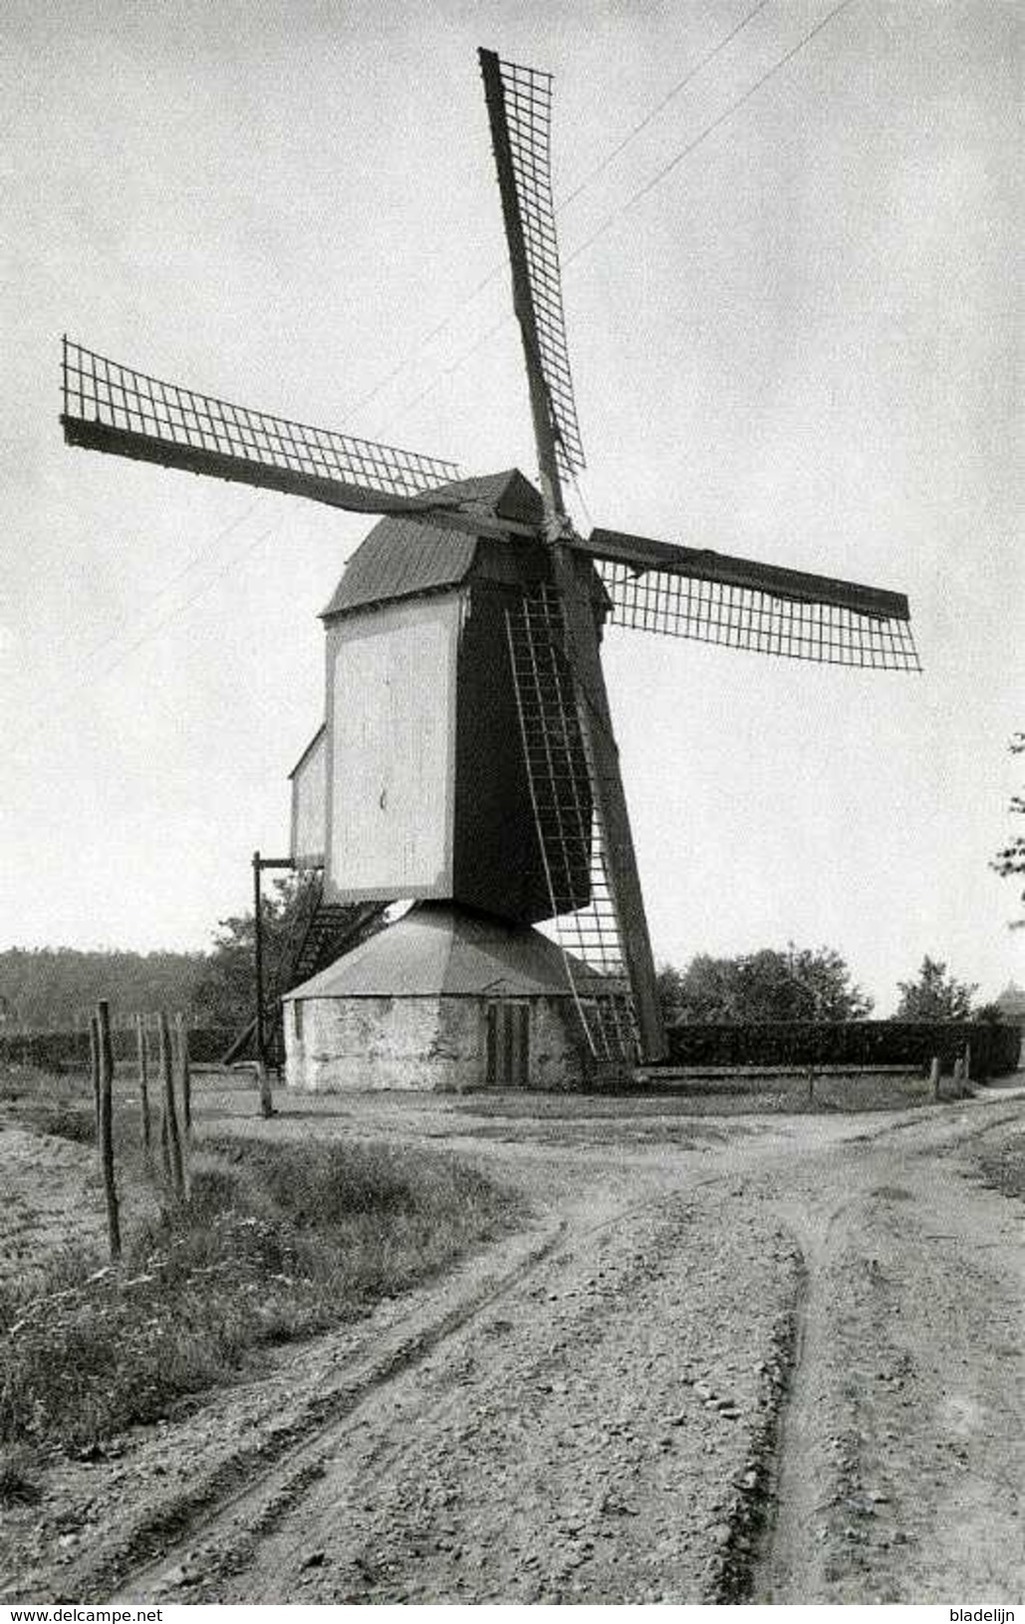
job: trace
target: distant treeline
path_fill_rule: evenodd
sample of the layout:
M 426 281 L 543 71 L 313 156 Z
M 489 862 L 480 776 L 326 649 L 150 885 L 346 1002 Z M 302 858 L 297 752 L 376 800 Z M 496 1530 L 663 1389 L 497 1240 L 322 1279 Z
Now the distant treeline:
M 73 1031 L 101 998 L 114 999 L 119 1016 L 165 1009 L 193 1012 L 204 976 L 209 970 L 209 954 L 157 951 L 145 954 L 116 950 L 84 951 L 70 948 L 12 949 L 0 952 L 0 1031 Z

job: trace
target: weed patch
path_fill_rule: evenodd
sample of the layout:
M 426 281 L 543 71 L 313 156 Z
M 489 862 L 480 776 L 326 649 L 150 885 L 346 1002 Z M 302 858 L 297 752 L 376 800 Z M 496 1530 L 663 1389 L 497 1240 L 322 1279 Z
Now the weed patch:
M 0 1449 L 0 1508 L 10 1508 L 20 1505 L 36 1505 L 42 1497 L 31 1453 L 25 1447 Z
M 81 1143 L 92 1143 L 95 1139 L 92 1092 L 88 1078 L 39 1072 L 29 1066 L 0 1067 L 0 1103 L 17 1122 L 36 1133 L 47 1134 Z
M 1025 1200 L 1025 1134 L 1017 1134 L 1000 1146 L 985 1150 L 978 1158 L 978 1164 L 983 1184 L 1010 1199 Z
M 121 1268 L 97 1267 L 97 1259 L 70 1253 L 51 1266 L 44 1285 L 30 1300 L 14 1292 L 0 1296 L 0 1444 L 86 1450 L 128 1426 L 161 1418 L 176 1401 L 230 1378 L 260 1347 L 304 1337 L 365 1314 L 378 1299 L 396 1294 L 450 1264 L 460 1253 L 509 1227 L 517 1215 L 515 1198 L 444 1153 L 410 1152 L 375 1144 L 286 1145 L 206 1139 L 194 1157 L 190 1196 L 132 1237 Z

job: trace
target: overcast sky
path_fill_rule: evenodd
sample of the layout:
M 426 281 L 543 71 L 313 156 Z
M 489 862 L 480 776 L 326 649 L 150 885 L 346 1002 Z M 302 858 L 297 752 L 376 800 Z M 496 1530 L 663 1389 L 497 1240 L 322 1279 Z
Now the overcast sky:
M 0 832 L 0 944 L 203 948 L 218 918 L 247 905 L 250 852 L 287 849 L 288 772 L 323 715 L 322 609 L 366 523 L 306 502 L 64 447 L 57 419 L 60 333 L 147 372 L 257 407 L 454 459 L 468 472 L 535 467 L 517 338 L 510 311 L 500 218 L 476 46 L 555 72 L 555 190 L 565 196 L 751 11 L 756 0 L 554 4 L 549 0 L 417 3 L 8 0 L 0 19 L 3 197 L 0 675 L 5 746 Z M 837 947 L 885 1015 L 927 951 L 991 995 L 1025 973 L 1025 932 L 1009 932 L 1016 891 L 986 866 L 1010 831 L 1011 731 L 1022 726 L 1023 568 L 1015 528 L 1021 509 L 1015 166 L 1022 63 L 1019 0 L 854 0 L 637 203 L 629 201 L 833 8 L 836 0 L 771 0 L 560 214 L 568 335 L 588 467 L 578 519 L 907 591 L 925 675 L 835 671 L 618 630 L 607 636 L 607 669 L 657 959 L 786 945 Z

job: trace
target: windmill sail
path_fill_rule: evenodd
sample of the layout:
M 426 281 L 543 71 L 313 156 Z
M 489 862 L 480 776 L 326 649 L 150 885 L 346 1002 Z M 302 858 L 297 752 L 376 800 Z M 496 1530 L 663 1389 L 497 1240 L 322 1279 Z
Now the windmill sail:
M 548 474 L 549 449 L 561 474 L 570 477 L 585 466 L 567 348 L 550 168 L 552 75 L 500 59 L 493 51 L 479 51 L 512 266 L 514 304 L 523 339 L 542 468 Z
M 145 375 L 64 339 L 62 424 L 68 443 L 307 497 L 336 507 L 365 512 L 419 511 L 418 495 L 459 477 L 458 467 L 449 462 L 272 416 Z
M 511 668 L 530 793 L 555 930 L 583 1031 L 592 1056 L 599 1061 L 634 1061 L 637 1049 L 637 1018 L 609 876 L 609 861 L 600 804 L 593 794 L 594 772 L 586 730 L 581 727 L 573 675 L 567 653 L 561 597 L 543 583 L 528 592 L 506 616 Z
M 611 623 L 670 636 L 694 639 L 759 653 L 859 668 L 917 671 L 921 668 L 912 633 L 907 599 L 901 594 L 822 576 L 604 530 L 594 530 L 584 546 L 597 563 L 611 603 Z
M 550 172 L 551 75 L 499 59 L 494 52 L 479 51 L 510 259 L 514 307 L 521 333 L 546 514 L 554 588 L 553 609 L 560 616 L 562 647 L 570 679 L 567 700 L 582 747 L 582 793 L 594 815 L 583 820 L 581 853 L 601 855 L 594 877 L 589 930 L 616 937 L 617 953 L 608 999 L 580 997 L 569 953 L 566 967 L 595 1053 L 594 1030 L 611 1014 L 614 1026 L 624 1005 L 616 987 L 628 983 L 636 1026 L 646 1058 L 657 1059 L 665 1052 L 665 1035 L 656 991 L 654 966 L 620 770 L 602 674 L 591 595 L 592 566 L 574 558 L 561 481 L 584 466 L 567 350 Z M 528 767 L 536 739 L 523 733 Z M 510 645 L 515 670 L 518 653 L 514 638 Z M 538 827 L 543 845 L 546 837 L 543 816 Z M 553 908 L 558 915 L 558 889 L 553 889 Z

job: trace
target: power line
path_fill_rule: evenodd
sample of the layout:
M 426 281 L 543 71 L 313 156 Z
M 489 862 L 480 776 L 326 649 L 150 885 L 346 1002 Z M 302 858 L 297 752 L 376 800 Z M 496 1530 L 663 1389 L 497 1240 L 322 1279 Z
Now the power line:
M 601 223 L 592 234 L 565 256 L 562 263 L 567 266 L 581 255 L 621 217 L 657 187 L 679 164 L 696 150 L 827 26 L 853 0 L 841 0 L 838 4 L 735 100 L 696 136 L 674 155 L 670 161 Z M 410 412 L 499 332 L 510 324 L 512 317 L 504 315 L 447 367 L 437 374 L 419 394 L 397 408 L 399 417 Z
M 177 605 L 164 617 L 148 628 L 113 661 L 99 672 L 93 680 L 101 681 L 124 662 L 133 653 L 154 637 L 209 590 L 218 581 L 224 578 L 236 565 L 253 552 L 280 527 L 280 518 L 245 547 L 231 557 L 223 568 L 207 579 L 197 591 Z
M 160 620 L 149 627 L 110 662 L 91 678 L 92 682 L 100 682 L 121 666 L 136 651 L 156 636 L 203 596 L 220 580 L 224 578 L 236 565 L 251 554 L 279 528 L 281 522 L 279 518 L 257 537 L 233 555 L 222 569 L 206 579 L 196 592 L 176 605 Z M 23 734 L 15 736 L 12 742 L 15 746 L 24 741 L 34 729 L 28 727 Z M 65 711 L 72 701 L 66 698 L 63 703 L 57 702 L 56 713 Z M 52 709 L 48 714 L 53 715 Z
M 764 8 L 769 0 L 758 0 L 757 4 L 742 19 L 737 25 L 668 91 L 662 99 L 573 189 L 557 206 L 556 213 L 566 207 L 576 199 L 596 177 L 605 171 L 609 166 L 643 130 L 647 128 L 672 100 L 743 31 Z
M 587 238 L 566 255 L 563 263 L 569 265 L 587 251 L 610 227 L 652 191 L 820 33 L 852 0 L 842 0 L 766 71 L 653 176 L 618 207 Z M 769 2 L 759 0 L 752 10 L 696 64 L 559 205 L 566 207 L 601 173 L 686 85 L 740 33 Z M 277 527 L 273 526 L 230 560 L 227 566 L 126 649 L 116 660 L 98 674 L 101 680 L 205 593 L 212 585 L 252 551 Z M 410 412 L 513 319 L 504 315 L 438 374 L 418 395 L 398 408 L 399 415 Z M 448 323 L 492 281 L 502 267 L 496 267 L 398 366 L 358 404 L 365 405 L 403 370 Z M 193 569 L 210 547 L 198 553 L 148 601 L 147 608 Z M 262 498 L 258 497 L 243 513 L 228 523 L 210 545 L 211 549 L 254 512 Z M 90 661 L 120 635 L 119 627 L 84 657 Z
M 683 160 L 689 156 L 734 113 L 748 101 L 838 15 L 851 4 L 853 0 L 841 0 L 838 4 L 765 72 L 734 102 L 687 144 L 645 184 L 635 192 L 597 227 L 594 232 L 568 254 L 564 263 L 569 264 L 589 248 L 607 229 L 656 188 Z
M 757 4 L 691 68 L 663 97 L 574 187 L 557 206 L 557 214 L 575 201 L 593 182 L 659 115 L 679 93 L 733 41 L 768 4 L 768 0 L 757 0 Z M 383 378 L 350 408 L 350 413 L 357 413 L 384 391 L 448 327 L 458 314 L 476 299 L 499 275 L 504 266 L 500 262 Z M 261 495 L 243 513 L 232 520 L 217 534 L 212 542 L 194 555 L 170 580 L 148 599 L 145 608 L 150 607 L 175 586 L 234 529 L 247 520 L 263 500 Z M 424 393 L 432 391 L 443 378 L 451 375 L 479 348 L 506 325 L 508 318 L 503 316 L 468 350 L 435 377 Z M 120 624 L 82 657 L 85 662 L 91 661 L 119 638 L 124 624 Z M 425 396 L 421 395 L 408 405 L 399 408 L 400 413 L 411 409 Z
M 556 204 L 555 211 L 558 215 L 579 197 L 611 164 L 660 114 L 681 91 L 730 44 L 768 4 L 770 0 L 758 0 L 753 8 L 692 67 L 670 89 L 650 112 L 636 125 Z M 497 278 L 504 268 L 504 262 L 498 262 L 392 370 L 349 408 L 349 415 L 358 413 L 407 370 L 414 360 Z
M 146 599 L 142 607 L 143 614 L 169 592 L 202 561 L 234 530 L 251 517 L 263 500 L 262 492 L 241 514 L 237 515 L 222 527 L 211 541 L 193 555 L 173 576 Z M 88 663 L 117 640 L 126 628 L 123 620 L 97 644 L 81 656 L 82 663 Z

